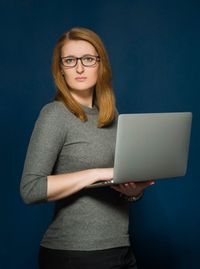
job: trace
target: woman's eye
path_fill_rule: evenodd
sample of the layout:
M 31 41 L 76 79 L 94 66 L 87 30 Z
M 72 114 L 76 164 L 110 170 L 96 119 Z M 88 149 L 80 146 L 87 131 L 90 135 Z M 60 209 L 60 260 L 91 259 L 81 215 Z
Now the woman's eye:
M 69 64 L 74 63 L 75 60 L 72 58 L 67 58 L 69 59 L 65 59 L 65 63 Z
M 90 62 L 94 61 L 94 58 L 92 57 L 84 57 L 83 61 L 84 60 L 86 62 Z

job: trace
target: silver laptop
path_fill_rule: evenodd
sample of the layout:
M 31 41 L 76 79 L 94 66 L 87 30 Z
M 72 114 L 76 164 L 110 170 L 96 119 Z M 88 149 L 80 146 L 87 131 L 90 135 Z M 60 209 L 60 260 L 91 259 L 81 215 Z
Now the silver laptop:
M 112 181 L 98 182 L 91 185 L 88 187 L 99 187 L 122 183 L 144 181 L 185 176 L 187 168 L 192 118 L 192 112 L 176 112 L 174 113 L 156 113 L 134 114 L 120 114 L 118 118 L 118 122 L 114 164 L 114 176 Z

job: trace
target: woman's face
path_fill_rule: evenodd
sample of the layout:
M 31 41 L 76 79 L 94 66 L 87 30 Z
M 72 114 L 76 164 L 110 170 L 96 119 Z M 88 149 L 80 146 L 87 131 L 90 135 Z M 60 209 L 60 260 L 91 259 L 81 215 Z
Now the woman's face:
M 93 45 L 86 41 L 80 40 L 70 40 L 62 47 L 61 52 L 62 63 L 61 66 L 61 71 L 64 77 L 66 82 L 73 94 L 79 94 L 85 92 L 92 94 L 93 93 L 93 89 L 97 81 L 99 64 L 98 60 L 94 57 L 89 56 L 98 56 L 98 55 Z M 81 57 L 85 57 L 82 59 L 83 65 L 80 59 L 79 60 L 75 59 Z M 90 66 L 83 66 L 88 65 Z

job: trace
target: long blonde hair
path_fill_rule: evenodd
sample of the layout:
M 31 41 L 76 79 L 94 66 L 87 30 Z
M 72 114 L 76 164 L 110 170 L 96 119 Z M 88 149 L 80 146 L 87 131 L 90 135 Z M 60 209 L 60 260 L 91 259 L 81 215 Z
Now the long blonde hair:
M 110 124 L 114 120 L 115 116 L 115 99 L 112 87 L 112 74 L 110 65 L 107 53 L 103 43 L 98 35 L 94 32 L 88 29 L 84 28 L 77 27 L 71 29 L 63 34 L 59 39 L 55 47 L 53 52 L 52 65 L 52 72 L 54 80 L 57 90 L 55 100 L 59 100 L 63 102 L 69 110 L 83 121 L 87 121 L 87 116 L 80 104 L 77 102 L 75 100 L 70 93 L 69 88 L 61 72 L 61 65 L 60 61 L 61 57 L 61 50 L 64 45 L 70 40 L 83 40 L 88 42 L 92 44 L 96 50 L 100 58 L 97 82 L 95 86 L 93 100 L 99 111 L 99 115 L 97 125 L 98 127 L 102 127 Z

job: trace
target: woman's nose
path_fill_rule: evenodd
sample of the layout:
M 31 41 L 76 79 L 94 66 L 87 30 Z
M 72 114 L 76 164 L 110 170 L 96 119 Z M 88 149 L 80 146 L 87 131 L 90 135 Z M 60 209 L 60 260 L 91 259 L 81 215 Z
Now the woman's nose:
M 80 73 L 84 72 L 84 66 L 82 64 L 80 59 L 79 58 L 76 66 L 76 70 L 79 74 Z

